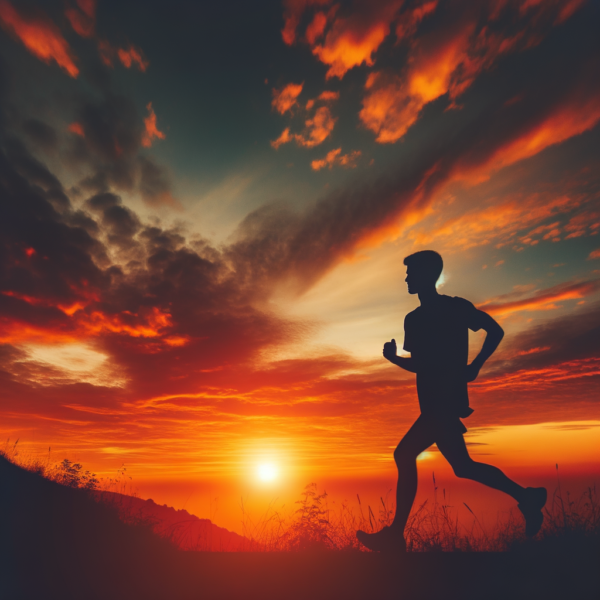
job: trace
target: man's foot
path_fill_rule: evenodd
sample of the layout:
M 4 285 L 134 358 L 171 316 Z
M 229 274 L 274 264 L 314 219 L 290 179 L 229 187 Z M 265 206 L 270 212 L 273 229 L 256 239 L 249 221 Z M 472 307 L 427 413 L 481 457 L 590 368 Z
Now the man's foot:
M 526 525 L 525 532 L 528 537 L 532 537 L 536 535 L 541 528 L 543 520 L 543 515 L 542 511 L 547 499 L 547 492 L 546 488 L 526 488 L 523 500 L 517 505 L 525 518 Z
M 372 551 L 388 553 L 406 553 L 406 543 L 402 535 L 392 529 L 388 526 L 386 526 L 378 532 L 370 534 L 360 530 L 357 531 L 356 536 L 360 543 Z

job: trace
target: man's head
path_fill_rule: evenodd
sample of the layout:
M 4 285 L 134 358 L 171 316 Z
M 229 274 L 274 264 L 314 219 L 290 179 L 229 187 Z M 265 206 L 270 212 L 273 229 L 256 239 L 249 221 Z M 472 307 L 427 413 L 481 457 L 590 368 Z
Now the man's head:
M 415 294 L 431 289 L 435 289 L 435 285 L 441 274 L 443 269 L 443 262 L 442 258 L 437 252 L 430 250 L 425 250 L 413 254 L 406 257 L 403 261 L 407 268 L 407 276 L 405 280 L 408 285 L 408 293 Z

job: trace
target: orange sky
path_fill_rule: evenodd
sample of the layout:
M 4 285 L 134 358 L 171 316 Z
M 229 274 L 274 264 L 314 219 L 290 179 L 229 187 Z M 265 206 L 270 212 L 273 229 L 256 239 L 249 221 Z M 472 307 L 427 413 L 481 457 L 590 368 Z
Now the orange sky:
M 440 2 L 285 0 L 275 14 L 265 8 L 233 17 L 215 8 L 216 37 L 192 35 L 204 15 L 201 8 L 175 6 L 167 24 L 151 9 L 142 25 L 134 7 L 113 8 L 88 0 L 24 7 L 0 0 L 0 76 L 11 84 L 0 100 L 1 153 L 0 338 L 1 366 L 0 434 L 19 442 L 22 452 L 76 460 L 107 478 L 125 463 L 141 494 L 210 517 L 214 497 L 221 498 L 216 522 L 239 531 L 241 496 L 259 513 L 273 499 L 291 506 L 307 482 L 329 487 L 335 501 L 361 493 L 374 502 L 394 483 L 393 448 L 419 413 L 413 377 L 381 359 L 382 344 L 392 338 L 402 343 L 404 316 L 419 304 L 406 290 L 403 257 L 418 250 L 433 248 L 445 257 L 439 293 L 464 297 L 499 320 L 507 335 L 470 390 L 473 415 L 466 422 L 472 454 L 511 472 L 522 484 L 539 479 L 553 485 L 556 462 L 575 487 L 598 477 L 600 349 L 600 230 L 599 181 L 600 89 L 596 76 L 600 52 L 590 28 L 598 9 L 589 2 Z M 509 500 L 454 480 L 453 495 L 483 510 L 505 509 Z M 453 479 L 435 447 L 420 459 L 424 483 L 434 470 L 447 483 Z M 260 482 L 256 470 L 266 463 L 278 469 L 274 482 Z M 471 359 L 478 352 L 483 337 L 471 334 Z

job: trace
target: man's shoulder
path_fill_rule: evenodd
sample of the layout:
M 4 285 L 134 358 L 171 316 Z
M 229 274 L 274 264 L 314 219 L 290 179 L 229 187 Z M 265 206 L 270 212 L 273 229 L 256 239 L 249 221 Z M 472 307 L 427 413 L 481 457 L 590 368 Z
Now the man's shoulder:
M 420 306 L 405 315 L 405 322 L 409 322 L 412 321 L 419 316 L 422 307 Z
M 456 308 L 468 310 L 472 309 L 476 309 L 473 303 L 461 297 L 455 296 L 442 296 L 447 299 L 446 302 Z

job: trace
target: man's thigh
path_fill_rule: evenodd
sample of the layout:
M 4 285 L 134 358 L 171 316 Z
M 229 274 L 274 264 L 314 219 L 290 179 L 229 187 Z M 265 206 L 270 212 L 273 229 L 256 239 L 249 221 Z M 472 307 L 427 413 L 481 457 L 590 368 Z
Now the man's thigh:
M 394 453 L 395 457 L 415 458 L 424 451 L 436 442 L 438 430 L 433 421 L 421 415 L 419 417 L 404 436 L 398 445 Z
M 453 468 L 471 461 L 462 432 L 456 427 L 450 427 L 440 430 L 436 438 L 436 444 L 441 453 Z

